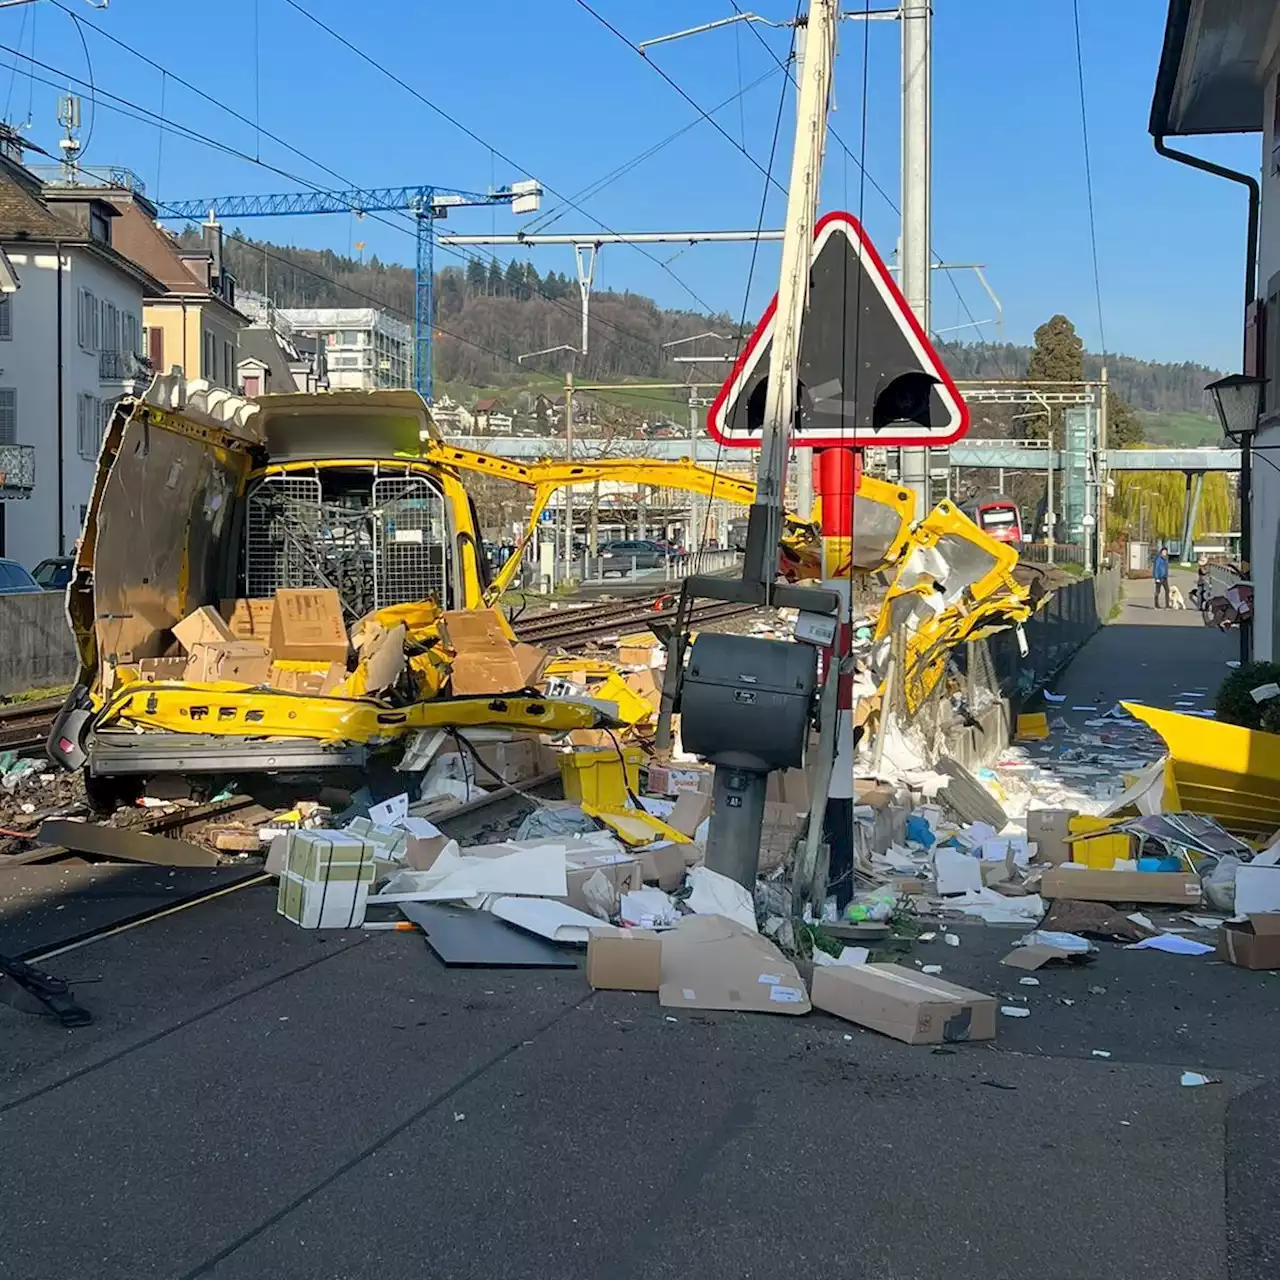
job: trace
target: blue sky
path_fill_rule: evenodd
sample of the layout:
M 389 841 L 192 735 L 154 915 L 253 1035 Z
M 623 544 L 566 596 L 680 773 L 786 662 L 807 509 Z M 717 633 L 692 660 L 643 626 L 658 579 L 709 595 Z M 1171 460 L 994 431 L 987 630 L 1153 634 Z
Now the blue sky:
M 308 0 L 304 6 L 482 138 L 479 144 L 314 26 L 284 0 L 224 0 L 215 8 L 170 0 L 113 0 L 106 12 L 62 0 L 83 19 L 84 48 L 72 20 L 48 2 L 0 11 L 0 41 L 58 69 L 35 74 L 60 86 L 28 82 L 27 64 L 0 51 L 0 99 L 13 123 L 31 118 L 30 138 L 56 151 L 55 99 L 75 75 L 150 111 L 296 175 L 300 182 L 173 135 L 85 98 L 86 166 L 126 165 L 161 199 L 337 186 L 424 183 L 480 190 L 531 174 L 547 185 L 546 211 L 697 118 L 697 113 L 658 73 L 572 0 L 489 0 L 483 5 L 404 0 Z M 949 262 L 981 262 L 1004 304 L 1004 338 L 1025 342 L 1036 325 L 1058 310 L 1072 318 L 1092 349 L 1100 348 L 1089 241 L 1070 0 L 935 0 L 933 251 Z M 1241 189 L 1155 156 L 1146 127 L 1166 8 L 1165 0 L 1080 0 L 1106 340 L 1109 349 L 1161 360 L 1196 360 L 1231 369 L 1238 360 L 1245 204 Z M 554 222 L 561 231 L 752 227 L 758 218 L 764 178 L 735 146 L 704 121 Z M 783 84 L 773 56 L 785 57 L 790 35 L 783 30 L 738 27 L 655 49 L 650 58 L 706 110 L 767 77 L 715 118 L 765 166 Z M 777 247 L 762 248 L 748 295 L 749 248 L 657 246 L 649 252 L 609 247 L 599 257 L 598 285 L 647 293 L 664 305 L 720 309 L 754 318 L 776 286 Z M 898 203 L 898 34 L 895 22 L 843 23 L 832 125 L 892 201 Z M 359 240 L 385 260 L 412 261 L 408 222 L 337 215 L 241 223 L 244 233 L 346 253 Z M 593 0 L 593 6 L 634 42 L 733 13 L 730 0 Z M 895 242 L 898 216 L 833 140 L 827 156 L 822 207 L 858 211 L 886 256 Z M 975 280 L 935 281 L 933 324 L 943 329 L 994 314 Z M 315 159 L 294 154 L 103 38 L 107 31 Z M 1252 136 L 1199 142 L 1202 154 L 1256 172 L 1261 140 Z M 514 231 L 520 223 L 503 209 L 458 213 L 445 230 Z M 532 250 L 539 271 L 573 271 L 570 248 Z M 786 180 L 792 128 L 792 97 L 787 95 L 776 173 Z M 758 0 L 753 10 L 780 22 L 795 15 L 792 0 Z M 784 197 L 775 189 L 767 197 L 766 222 L 779 225 Z

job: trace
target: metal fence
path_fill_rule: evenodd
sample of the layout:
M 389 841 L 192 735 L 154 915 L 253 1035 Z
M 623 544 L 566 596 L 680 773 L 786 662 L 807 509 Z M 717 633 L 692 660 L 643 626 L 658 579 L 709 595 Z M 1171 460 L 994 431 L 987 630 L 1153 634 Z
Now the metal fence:
M 1085 548 L 1081 545 L 1038 542 L 1023 542 L 1020 549 L 1020 558 L 1028 562 L 1043 564 L 1068 563 L 1085 564 Z
M 739 552 L 729 550 L 703 551 L 665 558 L 660 564 L 653 564 L 653 557 L 638 555 L 627 559 L 624 555 L 605 558 L 585 553 L 568 561 L 559 558 L 554 562 L 532 560 L 523 570 L 519 580 L 531 590 L 550 592 L 567 583 L 595 586 L 607 584 L 629 585 L 675 583 L 692 574 L 740 573 L 743 557 Z

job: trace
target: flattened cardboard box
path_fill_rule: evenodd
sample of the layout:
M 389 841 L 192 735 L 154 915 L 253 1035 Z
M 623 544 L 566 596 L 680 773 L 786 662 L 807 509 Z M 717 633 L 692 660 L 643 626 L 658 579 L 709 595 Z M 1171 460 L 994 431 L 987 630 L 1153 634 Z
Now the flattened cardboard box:
M 702 852 L 698 846 L 671 842 L 665 842 L 646 849 L 638 850 L 644 882 L 650 883 L 667 892 L 679 888 L 683 882 L 688 864 L 685 851 L 693 851 L 701 860 Z
M 1235 966 L 1253 970 L 1280 969 L 1280 913 L 1252 914 L 1244 920 L 1224 922 L 1219 933 L 1217 952 L 1218 957 Z
M 994 1039 L 996 1034 L 997 1004 L 994 998 L 894 964 L 868 964 L 854 967 L 826 966 L 815 968 L 812 995 L 814 1007 L 909 1044 L 927 1044 Z
M 661 935 L 651 930 L 602 928 L 589 930 L 587 956 L 587 978 L 591 988 L 631 991 L 658 991 L 661 979 Z
M 609 880 L 618 894 L 640 890 L 644 883 L 641 863 L 637 857 L 621 853 L 591 853 L 570 849 L 565 855 L 567 892 L 563 901 L 581 911 L 592 913 L 583 892 L 583 887 L 593 874 L 600 871 Z
M 439 622 L 445 642 L 457 655 L 451 665 L 451 688 L 456 696 L 513 693 L 535 684 L 548 659 L 548 654 L 534 646 L 511 642 L 507 637 L 497 616 L 488 610 L 450 611 L 442 614 Z
M 1046 899 L 1068 899 L 1114 903 L 1139 902 L 1198 905 L 1202 897 L 1199 878 L 1192 874 L 1112 870 L 1074 869 L 1058 866 L 1044 872 L 1039 893 Z
M 745 926 L 721 916 L 683 916 L 675 927 L 662 935 L 660 1005 L 672 1008 L 735 1010 L 797 1015 L 810 1012 L 810 1000 L 798 972 L 771 941 Z

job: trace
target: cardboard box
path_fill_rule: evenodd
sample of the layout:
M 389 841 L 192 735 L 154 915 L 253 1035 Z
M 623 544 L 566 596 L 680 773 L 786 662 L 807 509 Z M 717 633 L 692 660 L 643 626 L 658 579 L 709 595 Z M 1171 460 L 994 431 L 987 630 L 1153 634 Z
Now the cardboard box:
M 277 663 L 272 665 L 268 679 L 269 684 L 280 691 L 312 695 L 326 695 L 333 692 L 347 676 L 345 666 L 340 663 Z
M 587 979 L 592 989 L 657 992 L 661 981 L 661 936 L 654 931 L 641 929 L 593 929 L 589 932 L 587 956 Z
M 566 855 L 566 872 L 567 892 L 563 902 L 591 915 L 590 907 L 583 891 L 584 885 L 597 872 L 604 875 L 618 895 L 643 888 L 642 866 L 638 858 L 627 853 L 593 853 L 570 848 Z
M 282 589 L 276 591 L 274 612 L 272 619 L 270 648 L 278 660 L 346 664 L 349 646 L 338 592 L 333 589 Z
M 759 868 L 762 873 L 772 870 L 788 859 L 797 837 L 807 830 L 808 815 L 806 811 L 797 809 L 792 805 L 767 801 L 764 808 L 759 861 Z
M 1187 873 L 1151 873 L 1134 871 L 1100 870 L 1059 866 L 1045 871 L 1041 881 L 1040 894 L 1047 899 L 1069 899 L 1113 903 L 1135 902 L 1168 903 L 1184 906 L 1200 904 L 1201 896 L 1200 882 L 1197 876 Z
M 701 850 L 696 846 L 671 842 L 665 842 L 647 849 L 638 850 L 643 880 L 669 892 L 680 887 L 683 882 L 688 864 L 685 851 L 693 850 L 701 858 Z
M 619 665 L 652 668 L 665 664 L 665 651 L 655 638 L 643 635 L 635 635 L 619 639 L 617 650 Z
M 255 640 L 269 647 L 271 637 L 271 630 L 275 609 L 274 598 L 260 599 L 238 598 L 221 602 L 220 613 L 236 639 Z
M 798 972 L 769 939 L 735 921 L 716 915 L 689 915 L 681 918 L 675 928 L 662 934 L 660 1004 L 669 1008 L 738 1010 L 798 1015 L 810 1012 L 810 1000 Z
M 670 815 L 666 820 L 670 827 L 693 839 L 702 823 L 711 816 L 713 801 L 711 795 L 700 791 L 681 794 L 677 799 Z
M 451 685 L 453 694 L 461 696 L 506 693 L 513 693 L 536 684 L 548 660 L 548 654 L 534 646 L 511 642 L 503 630 L 499 617 L 490 610 L 443 612 L 438 623 L 445 643 L 456 655 L 451 665 Z
M 997 1004 L 995 998 L 904 967 L 888 964 L 868 964 L 859 966 L 824 966 L 815 968 L 812 995 L 813 1006 L 861 1026 L 865 1026 L 909 1044 L 933 1044 L 996 1038 Z
M 1027 839 L 1037 844 L 1037 860 L 1058 865 L 1071 861 L 1071 849 L 1065 840 L 1069 834 L 1069 821 L 1077 815 L 1076 811 L 1068 809 L 1033 809 L 1026 812 Z
M 789 806 L 807 813 L 812 804 L 810 781 L 807 772 L 803 769 L 791 769 L 772 772 L 768 775 L 766 795 L 766 803 L 772 802 Z
M 483 786 L 491 785 L 494 773 L 505 783 L 518 783 L 530 780 L 539 774 L 537 744 L 528 738 L 503 742 L 475 743 L 476 757 L 493 772 L 487 775 L 483 769 L 478 769 L 478 782 Z
M 188 659 L 184 657 L 163 658 L 143 658 L 136 664 L 138 679 L 148 682 L 183 680 Z
M 189 654 L 196 645 L 226 643 L 235 640 L 235 636 L 213 606 L 202 606 L 189 614 L 172 628 L 173 635 Z
M 277 911 L 304 928 L 357 928 L 363 923 L 369 887 L 374 875 L 374 846 L 358 837 L 342 831 L 306 829 L 290 832 L 284 842 L 277 903 Z
M 1217 949 L 1218 957 L 1235 966 L 1253 970 L 1280 969 L 1280 913 L 1251 914 L 1244 920 L 1224 922 L 1220 930 Z
M 652 709 L 655 719 L 660 711 L 661 697 L 661 682 L 656 678 L 652 668 L 647 668 L 626 674 L 623 680 L 629 689 L 648 702 Z
M 197 644 L 192 648 L 186 663 L 184 678 L 187 682 L 208 683 L 223 681 L 254 685 L 266 684 L 270 678 L 272 659 L 271 652 L 255 641 L 232 641 L 227 643 Z
M 713 770 L 711 766 L 680 766 L 650 765 L 648 769 L 648 790 L 649 794 L 676 796 L 691 792 L 700 792 L 710 796 L 712 790 Z

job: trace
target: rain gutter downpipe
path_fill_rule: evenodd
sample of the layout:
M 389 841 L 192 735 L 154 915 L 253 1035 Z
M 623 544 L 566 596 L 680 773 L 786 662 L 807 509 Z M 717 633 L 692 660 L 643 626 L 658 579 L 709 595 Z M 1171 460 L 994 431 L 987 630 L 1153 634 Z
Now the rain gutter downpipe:
M 1261 194 L 1259 182 L 1254 177 L 1167 146 L 1163 134 L 1153 134 L 1154 148 L 1161 156 L 1242 185 L 1248 189 L 1248 215 L 1245 262 L 1244 315 L 1257 298 L 1257 269 Z M 1252 432 L 1240 440 L 1240 558 L 1242 565 L 1251 561 L 1252 483 Z M 1240 621 L 1241 660 L 1247 662 L 1252 657 L 1252 619 Z M 1250 364 L 1249 335 L 1246 327 L 1241 372 Z

